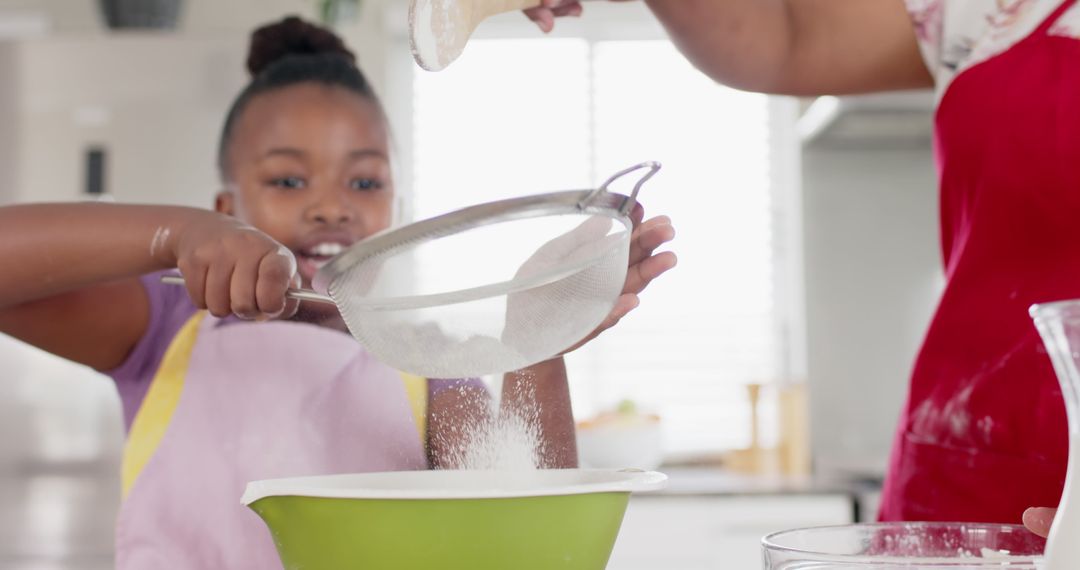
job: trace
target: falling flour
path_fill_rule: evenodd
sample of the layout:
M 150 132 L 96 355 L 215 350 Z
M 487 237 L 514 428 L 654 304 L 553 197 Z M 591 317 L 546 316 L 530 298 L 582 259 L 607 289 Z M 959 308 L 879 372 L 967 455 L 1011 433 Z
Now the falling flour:
M 470 435 L 460 450 L 457 464 L 460 468 L 470 470 L 490 470 L 509 471 L 536 470 L 541 463 L 542 451 L 538 428 L 535 421 L 515 413 L 502 413 L 494 420 L 477 426 Z
M 468 396 L 470 405 L 484 406 L 486 412 L 481 420 L 468 425 L 455 427 L 457 444 L 452 446 L 440 459 L 444 466 L 455 469 L 473 470 L 524 471 L 536 470 L 542 466 L 545 449 L 539 425 L 539 411 L 535 405 L 512 409 L 502 409 L 485 395 L 473 393 Z

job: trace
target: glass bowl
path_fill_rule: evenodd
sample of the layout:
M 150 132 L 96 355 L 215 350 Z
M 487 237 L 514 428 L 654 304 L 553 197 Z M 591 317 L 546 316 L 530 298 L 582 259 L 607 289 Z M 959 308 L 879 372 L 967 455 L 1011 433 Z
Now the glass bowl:
M 1032 570 L 1041 568 L 1045 540 L 1018 525 L 967 523 L 879 523 L 799 529 L 770 534 L 763 539 L 763 569 L 768 570 L 904 570 L 924 569 L 945 570 Z

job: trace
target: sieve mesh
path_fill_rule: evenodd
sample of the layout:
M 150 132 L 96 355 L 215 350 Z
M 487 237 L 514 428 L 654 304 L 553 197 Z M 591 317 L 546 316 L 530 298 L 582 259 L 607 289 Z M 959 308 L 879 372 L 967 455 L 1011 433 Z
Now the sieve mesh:
M 432 378 L 478 376 L 515 370 L 554 356 L 584 338 L 605 319 L 620 294 L 626 275 L 630 238 L 629 221 L 614 210 L 598 213 L 580 212 L 519 219 L 445 232 L 394 243 L 355 262 L 331 280 L 326 290 L 338 306 L 352 334 L 385 363 L 402 370 Z

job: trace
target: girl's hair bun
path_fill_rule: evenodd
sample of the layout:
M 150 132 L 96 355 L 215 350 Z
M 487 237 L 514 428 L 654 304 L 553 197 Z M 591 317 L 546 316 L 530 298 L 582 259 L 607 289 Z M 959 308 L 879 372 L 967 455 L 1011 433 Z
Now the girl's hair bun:
M 247 70 L 255 77 L 272 64 L 289 56 L 330 54 L 342 56 L 355 65 L 355 56 L 345 45 L 341 38 L 328 29 L 309 23 L 295 16 L 289 16 L 278 22 L 261 27 L 252 33 L 247 62 Z

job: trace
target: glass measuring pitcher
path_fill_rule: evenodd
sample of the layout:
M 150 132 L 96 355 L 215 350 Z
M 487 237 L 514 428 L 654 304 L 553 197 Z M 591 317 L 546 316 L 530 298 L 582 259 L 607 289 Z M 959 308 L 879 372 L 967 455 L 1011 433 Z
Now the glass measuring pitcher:
M 1076 496 L 1080 483 L 1076 479 L 1080 474 L 1080 400 L 1080 299 L 1033 305 L 1029 311 L 1048 352 L 1061 387 L 1067 414 L 1069 434 L 1069 454 L 1066 481 L 1056 518 L 1047 545 L 1044 570 L 1074 570 L 1080 567 L 1080 512 Z

